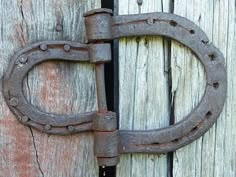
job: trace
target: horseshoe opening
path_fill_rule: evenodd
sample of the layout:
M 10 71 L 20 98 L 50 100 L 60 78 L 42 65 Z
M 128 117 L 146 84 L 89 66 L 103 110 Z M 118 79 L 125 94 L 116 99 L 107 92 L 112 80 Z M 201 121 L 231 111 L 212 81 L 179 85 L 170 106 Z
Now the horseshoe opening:
M 96 89 L 94 65 L 90 64 L 78 62 L 54 61 L 46 61 L 37 65 L 29 71 L 23 82 L 24 97 L 26 97 L 27 101 L 38 109 L 44 112 L 51 113 L 63 116 L 68 115 L 75 115 L 81 112 L 93 111 L 97 111 L 97 103 L 96 99 L 93 100 L 92 98 L 96 98 Z M 91 98 L 90 101 L 86 98 Z

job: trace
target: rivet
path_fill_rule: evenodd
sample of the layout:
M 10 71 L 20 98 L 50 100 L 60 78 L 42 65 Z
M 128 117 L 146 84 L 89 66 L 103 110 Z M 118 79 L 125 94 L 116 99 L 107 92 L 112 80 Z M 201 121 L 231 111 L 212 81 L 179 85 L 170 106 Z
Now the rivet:
M 154 19 L 152 18 L 148 18 L 147 21 L 147 23 L 151 25 L 152 24 L 154 23 Z
M 70 45 L 66 45 L 68 44 L 64 45 L 64 50 L 68 52 L 69 52 L 71 48 Z
M 24 117 L 21 117 L 21 121 L 25 123 L 30 119 L 26 116 L 22 116 Z
M 74 131 L 74 127 L 72 126 L 68 126 L 68 130 L 71 132 Z
M 62 25 L 58 24 L 56 27 L 56 31 L 58 31 L 58 32 L 63 30 L 63 29 Z
M 137 0 L 137 4 L 140 5 L 142 5 L 143 1 L 144 0 Z
M 51 129 L 51 125 L 47 124 L 46 126 L 45 124 L 45 130 L 47 130 L 47 131 Z
M 42 44 L 41 43 L 40 48 L 42 51 L 45 51 L 49 48 L 48 47 L 46 44 Z
M 28 60 L 29 59 L 25 56 L 22 56 L 19 61 L 21 62 L 19 63 L 25 64 Z
M 9 103 L 12 107 L 13 105 L 14 107 L 18 105 L 18 99 L 14 97 L 10 99 Z

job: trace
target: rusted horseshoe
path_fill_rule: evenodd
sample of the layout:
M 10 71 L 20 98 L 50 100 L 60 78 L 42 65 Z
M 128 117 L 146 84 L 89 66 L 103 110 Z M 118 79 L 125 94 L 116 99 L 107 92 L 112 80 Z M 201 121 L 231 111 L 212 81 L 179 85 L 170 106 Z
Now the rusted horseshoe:
M 173 14 L 163 13 L 153 13 L 133 15 L 112 16 L 111 11 L 107 9 L 96 9 L 85 14 L 85 23 L 87 34 L 87 38 L 90 44 L 80 44 L 72 42 L 59 41 L 38 43 L 22 50 L 15 55 L 4 78 L 4 94 L 6 101 L 10 108 L 22 123 L 34 127 L 51 134 L 68 134 L 91 130 L 95 132 L 95 155 L 97 156 L 99 165 L 105 165 L 109 166 L 118 164 L 119 154 L 136 152 L 143 153 L 164 153 L 174 151 L 179 148 L 192 142 L 201 136 L 215 123 L 223 108 L 226 97 L 227 85 L 227 81 L 226 70 L 224 64 L 224 58 L 220 51 L 210 42 L 203 31 L 193 23 L 185 18 Z M 144 131 L 122 130 L 117 130 L 116 117 L 114 113 L 106 112 L 105 89 L 104 84 L 103 67 L 98 66 L 111 59 L 110 45 L 104 42 L 123 37 L 140 36 L 144 35 L 155 35 L 167 37 L 177 41 L 183 44 L 192 50 L 202 64 L 206 74 L 206 85 L 205 92 L 199 104 L 181 121 L 175 124 L 165 128 Z M 22 90 L 22 86 L 23 78 L 32 67 L 41 62 L 56 58 L 61 60 L 84 61 L 95 63 L 99 70 L 95 73 L 98 75 L 96 82 L 98 89 L 98 112 L 91 112 L 74 116 L 64 117 L 42 112 L 31 106 L 24 97 Z

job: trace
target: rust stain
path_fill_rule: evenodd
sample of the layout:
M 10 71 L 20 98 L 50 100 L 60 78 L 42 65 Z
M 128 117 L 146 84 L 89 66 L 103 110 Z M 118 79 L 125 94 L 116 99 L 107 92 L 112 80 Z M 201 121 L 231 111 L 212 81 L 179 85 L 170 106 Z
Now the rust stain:
M 68 100 L 72 97 L 71 92 L 67 89 L 65 87 L 66 82 L 64 80 L 60 69 L 58 68 L 57 63 L 53 62 L 45 62 L 38 68 L 39 70 L 40 76 L 39 76 L 41 81 L 43 81 L 43 85 L 39 88 L 39 91 L 37 95 L 39 96 L 39 101 L 45 106 L 47 106 L 43 109 L 49 109 L 54 112 L 60 114 L 64 114 L 70 110 L 71 108 L 67 101 Z
M 73 153 L 70 153 L 66 147 L 65 147 L 62 153 L 62 157 L 65 161 L 69 161 L 72 157 L 71 158 L 72 154 Z M 65 141 L 65 143 L 66 143 L 66 142 Z

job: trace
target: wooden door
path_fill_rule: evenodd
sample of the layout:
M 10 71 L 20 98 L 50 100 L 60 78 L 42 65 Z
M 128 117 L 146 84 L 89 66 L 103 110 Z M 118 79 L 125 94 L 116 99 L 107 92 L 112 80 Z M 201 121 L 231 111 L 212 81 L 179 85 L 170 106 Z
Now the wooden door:
M 116 171 L 116 177 L 236 177 L 236 119 L 234 118 L 236 110 L 236 98 L 234 92 L 236 88 L 235 70 L 236 64 L 236 0 L 114 0 L 114 10 L 116 15 L 129 14 L 139 14 L 149 12 L 166 12 L 178 14 L 194 22 L 205 31 L 211 42 L 220 49 L 224 56 L 227 70 L 228 82 L 227 100 L 223 111 L 216 124 L 203 136 L 196 141 L 175 152 L 166 154 L 134 154 L 122 155 Z M 119 50 L 114 50 L 117 59 L 114 71 L 118 81 L 114 84 L 117 96 L 114 101 L 118 103 L 119 123 L 119 129 L 149 129 L 165 127 L 177 122 L 191 111 L 200 100 L 205 88 L 205 76 L 203 68 L 191 51 L 177 42 L 168 40 L 161 37 L 135 37 L 118 40 Z M 99 172 L 96 160 L 93 153 L 93 133 L 88 133 L 66 136 L 48 135 L 20 124 L 8 108 L 0 91 L 0 177 L 99 177 Z M 0 0 L 0 77 L 3 76 L 14 53 L 32 43 L 44 40 L 69 40 L 85 43 L 86 39 L 84 29 L 83 13 L 91 9 L 102 7 L 100 0 Z M 88 64 L 61 62 L 46 62 L 34 68 L 27 76 L 24 82 L 24 91 L 29 102 L 43 111 L 65 115 L 97 109 L 94 67 Z M 108 173 L 100 173 L 100 176 L 109 176 Z
M 224 56 L 227 69 L 228 83 L 228 94 L 224 109 L 216 124 L 202 137 L 196 141 L 173 153 L 156 155 L 136 154 L 123 155 L 117 169 L 117 177 L 193 177 L 236 177 L 236 152 L 235 148 L 236 144 L 235 94 L 236 82 L 235 77 L 236 31 L 236 0 L 132 0 L 118 0 L 117 10 L 118 14 L 131 14 L 151 12 L 167 12 L 177 14 L 187 18 L 195 23 L 204 30 L 213 44 L 220 49 Z M 182 45 L 174 41 L 168 41 L 160 37 L 143 37 L 139 38 L 119 39 L 119 115 L 120 129 L 147 129 L 164 127 L 179 121 L 193 109 L 202 97 L 205 86 L 205 77 L 202 65 L 188 49 Z

